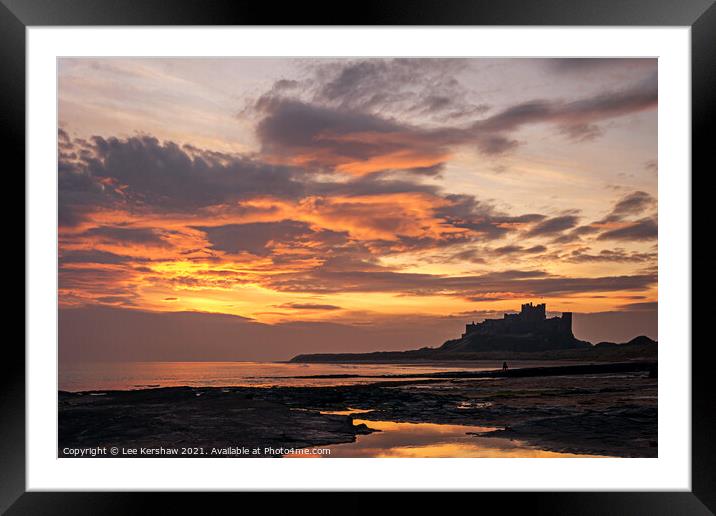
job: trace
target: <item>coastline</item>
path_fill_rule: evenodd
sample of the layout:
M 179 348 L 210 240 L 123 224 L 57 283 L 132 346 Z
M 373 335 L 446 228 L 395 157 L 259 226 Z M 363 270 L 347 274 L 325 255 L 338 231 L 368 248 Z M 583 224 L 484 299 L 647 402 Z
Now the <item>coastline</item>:
M 657 361 L 636 361 L 623 363 L 582 364 L 518 368 L 516 369 L 484 371 L 454 371 L 446 372 L 382 375 L 339 374 L 329 375 L 310 375 L 289 377 L 298 379 L 315 378 L 442 378 L 440 379 L 451 378 L 457 379 L 462 378 L 505 378 L 528 377 L 539 377 L 564 375 L 600 374 L 626 372 L 651 372 L 656 370 Z

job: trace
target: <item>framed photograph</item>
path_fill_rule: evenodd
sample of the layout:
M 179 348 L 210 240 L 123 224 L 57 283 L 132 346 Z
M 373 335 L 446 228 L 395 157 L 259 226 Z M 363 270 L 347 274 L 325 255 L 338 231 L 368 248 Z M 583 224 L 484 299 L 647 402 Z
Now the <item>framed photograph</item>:
M 11 514 L 138 512 L 159 491 L 461 491 L 513 498 L 549 513 L 711 514 L 716 505 L 707 345 L 692 339 L 692 167 L 712 159 L 706 134 L 713 125 L 715 7 L 711 1 L 533 2 L 487 4 L 381 2 L 349 16 L 335 16 L 311 7 L 272 9 L 226 3 L 172 2 L 172 10 L 156 2 L 1 1 L 3 138 L 26 178 L 26 336 L 24 350 L 14 343 L 3 374 L 0 508 Z M 166 509 L 187 509 L 187 500 L 161 498 Z

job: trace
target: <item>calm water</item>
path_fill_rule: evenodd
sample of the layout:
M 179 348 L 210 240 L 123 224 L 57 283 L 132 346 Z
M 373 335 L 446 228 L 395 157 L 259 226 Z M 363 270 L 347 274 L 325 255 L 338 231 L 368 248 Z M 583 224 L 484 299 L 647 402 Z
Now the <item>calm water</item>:
M 477 371 L 500 369 L 501 361 L 475 361 L 468 365 L 456 363 L 435 365 L 418 364 L 306 364 L 267 362 L 108 362 L 61 365 L 59 369 L 59 389 L 66 391 L 105 390 L 126 390 L 176 386 L 206 387 L 227 386 L 315 386 L 338 385 L 377 382 L 376 378 L 290 378 L 296 376 L 347 374 L 368 375 L 386 375 L 442 372 L 454 370 Z M 510 368 L 551 365 L 544 361 L 510 361 Z
M 530 446 L 522 441 L 505 438 L 483 437 L 471 434 L 486 432 L 497 429 L 493 427 L 424 423 L 412 423 L 366 420 L 359 419 L 360 409 L 338 412 L 326 412 L 336 414 L 353 414 L 357 416 L 354 420 L 355 425 L 363 423 L 379 432 L 357 436 L 356 442 L 316 447 L 330 450 L 329 454 L 307 454 L 285 455 L 292 458 L 358 458 L 362 457 L 385 458 L 453 458 L 458 457 L 481 458 L 571 458 L 600 457 L 595 455 L 581 455 L 543 450 Z

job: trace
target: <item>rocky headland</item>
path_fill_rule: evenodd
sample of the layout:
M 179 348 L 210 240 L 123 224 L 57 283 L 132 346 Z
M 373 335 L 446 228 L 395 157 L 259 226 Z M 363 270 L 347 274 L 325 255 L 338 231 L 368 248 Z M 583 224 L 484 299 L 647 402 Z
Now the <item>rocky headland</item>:
M 516 351 L 511 349 L 482 351 L 477 347 L 469 348 L 469 341 L 460 346 L 454 345 L 454 341 L 449 341 L 439 348 L 428 347 L 415 350 L 401 351 L 384 351 L 365 353 L 302 354 L 292 358 L 290 362 L 307 363 L 326 363 L 331 362 L 350 363 L 357 362 L 374 363 L 427 362 L 497 360 L 570 360 L 584 362 L 616 362 L 628 360 L 657 360 L 658 348 L 657 342 L 645 336 L 639 336 L 625 343 L 603 342 L 585 347 L 534 351 Z
M 657 343 L 648 337 L 640 336 L 621 344 L 602 342 L 595 345 L 576 338 L 572 330 L 572 312 L 565 312 L 559 317 L 546 317 L 546 304 L 522 304 L 520 313 L 505 313 L 502 319 L 487 319 L 481 322 L 466 324 L 465 331 L 459 338 L 449 340 L 436 348 L 428 347 L 405 351 L 381 351 L 366 353 L 337 353 L 303 354 L 293 357 L 290 362 L 382 362 L 427 361 L 434 362 L 468 360 L 569 360 L 610 362 L 637 359 L 657 359 Z

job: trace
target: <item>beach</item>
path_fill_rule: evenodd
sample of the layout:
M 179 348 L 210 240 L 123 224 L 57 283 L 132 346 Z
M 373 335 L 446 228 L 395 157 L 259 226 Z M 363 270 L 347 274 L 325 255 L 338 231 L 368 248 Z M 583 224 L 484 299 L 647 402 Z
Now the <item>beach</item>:
M 571 364 L 516 368 L 505 372 L 486 368 L 410 369 L 397 374 L 372 369 L 351 369 L 351 373 L 314 375 L 282 380 L 273 385 L 176 386 L 114 390 L 59 391 L 59 456 L 76 456 L 81 449 L 117 448 L 118 454 L 105 456 L 172 457 L 244 457 L 293 456 L 297 450 L 325 448 L 330 451 L 319 456 L 565 456 L 657 457 L 657 383 L 655 362 L 637 362 L 618 364 Z

